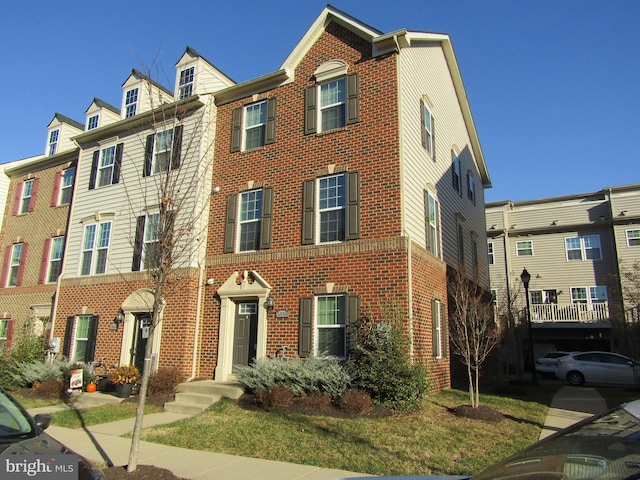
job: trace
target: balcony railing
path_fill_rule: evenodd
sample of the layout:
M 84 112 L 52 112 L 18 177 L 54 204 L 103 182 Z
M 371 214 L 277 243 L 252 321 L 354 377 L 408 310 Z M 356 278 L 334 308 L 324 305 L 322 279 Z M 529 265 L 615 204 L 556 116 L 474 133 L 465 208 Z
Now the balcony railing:
M 610 317 L 608 303 L 603 301 L 603 303 L 585 304 L 580 303 L 574 304 L 531 304 L 531 319 L 532 323 L 552 322 L 584 322 L 586 323 L 608 321 Z

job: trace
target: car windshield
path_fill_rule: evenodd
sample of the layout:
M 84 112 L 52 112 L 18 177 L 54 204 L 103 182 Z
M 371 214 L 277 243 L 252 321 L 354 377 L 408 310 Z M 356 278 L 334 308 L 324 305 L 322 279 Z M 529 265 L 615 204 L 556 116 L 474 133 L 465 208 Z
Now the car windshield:
M 600 417 L 594 421 L 583 423 L 547 440 L 540 442 L 494 466 L 474 478 L 474 480 L 503 479 L 636 479 L 640 478 L 640 401 L 636 401 Z
M 8 397 L 4 391 L 0 390 L 0 443 L 10 443 L 20 439 L 28 437 L 33 434 L 33 429 L 32 425 L 17 405 Z

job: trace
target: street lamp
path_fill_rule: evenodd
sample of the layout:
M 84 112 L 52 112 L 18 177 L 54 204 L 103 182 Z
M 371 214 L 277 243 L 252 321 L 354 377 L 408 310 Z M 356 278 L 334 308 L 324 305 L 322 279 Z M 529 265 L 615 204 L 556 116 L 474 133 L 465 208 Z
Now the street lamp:
M 526 311 L 528 327 L 528 338 L 530 357 L 530 363 L 532 370 L 532 383 L 537 383 L 533 346 L 532 329 L 530 309 L 529 288 L 529 284 L 531 276 L 525 267 L 522 272 L 520 277 L 525 289 L 526 303 Z

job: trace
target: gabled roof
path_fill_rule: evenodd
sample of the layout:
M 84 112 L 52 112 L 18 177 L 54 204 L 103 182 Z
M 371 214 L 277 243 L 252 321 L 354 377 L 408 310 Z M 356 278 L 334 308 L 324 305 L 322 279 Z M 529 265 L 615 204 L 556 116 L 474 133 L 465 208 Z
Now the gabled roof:
M 131 73 L 123 83 L 122 86 L 132 77 L 138 80 L 143 80 L 148 82 L 171 96 L 174 96 L 172 91 L 153 80 L 149 77 L 138 70 L 134 68 Z
M 67 124 L 80 130 L 84 130 L 84 126 L 83 124 L 72 119 L 66 116 L 56 112 L 51 120 L 48 125 L 52 125 L 51 124 L 54 120 L 58 120 L 59 122 Z
M 199 58 L 205 62 L 214 69 L 231 84 L 236 84 L 236 82 L 223 72 L 211 62 L 209 61 L 190 46 L 187 46 L 185 51 L 176 64 L 176 67 L 182 61 L 184 57 L 188 55 L 193 58 Z
M 91 105 L 95 105 L 100 108 L 104 108 L 113 112 L 118 115 L 120 115 L 120 109 L 98 98 L 94 98 L 91 104 L 87 109 L 85 112 L 86 114 L 91 107 Z

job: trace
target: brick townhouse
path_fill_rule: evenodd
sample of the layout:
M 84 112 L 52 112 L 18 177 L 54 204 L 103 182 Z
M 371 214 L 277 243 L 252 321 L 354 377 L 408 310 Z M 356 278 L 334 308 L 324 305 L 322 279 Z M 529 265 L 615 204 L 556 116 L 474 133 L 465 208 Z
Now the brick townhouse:
M 14 333 L 18 328 L 39 333 L 50 328 L 51 313 L 58 277 L 63 261 L 62 255 L 66 236 L 68 215 L 73 189 L 78 149 L 71 141 L 71 137 L 82 131 L 83 126 L 63 115 L 57 113 L 48 126 L 45 155 L 14 162 L 3 171 L 9 180 L 4 217 L 0 238 L 0 254 L 2 269 L 0 273 L 0 351 L 10 348 Z
M 87 111 L 85 131 L 73 137 L 80 149 L 65 257 L 53 319 L 52 336 L 61 340 L 63 354 L 79 362 L 106 356 L 108 362 L 141 364 L 143 347 L 152 338 L 154 365 L 178 367 L 191 378 L 233 379 L 234 366 L 283 352 L 290 355 L 345 359 L 363 316 L 384 323 L 389 309 L 399 315 L 415 361 L 426 364 L 436 388 L 450 386 L 450 352 L 448 346 L 447 277 L 462 267 L 486 289 L 490 288 L 485 246 L 484 189 L 490 187 L 490 180 L 449 36 L 403 30 L 385 34 L 327 5 L 277 71 L 237 84 L 189 47 L 177 63 L 175 87 L 170 91 L 134 69 L 123 85 L 121 109 L 109 109 L 95 101 Z M 149 330 L 152 291 L 147 270 L 153 256 L 160 180 L 197 177 L 188 190 L 194 206 L 175 215 L 177 230 L 195 216 L 192 236 L 182 244 L 191 246 L 173 272 L 175 289 L 167 296 L 161 324 Z
M 483 189 L 491 185 L 449 36 L 403 30 L 385 34 L 328 5 L 277 71 L 231 87 L 216 93 L 217 119 L 210 226 L 207 245 L 207 277 L 214 281 L 205 297 L 201 331 L 197 335 L 199 374 L 227 381 L 233 374 L 233 367 L 284 351 L 304 357 L 309 355 L 345 359 L 363 315 L 385 323 L 385 309 L 399 311 L 414 360 L 426 365 L 437 388 L 450 386 L 450 359 L 447 330 L 447 271 L 464 265 L 488 289 Z

